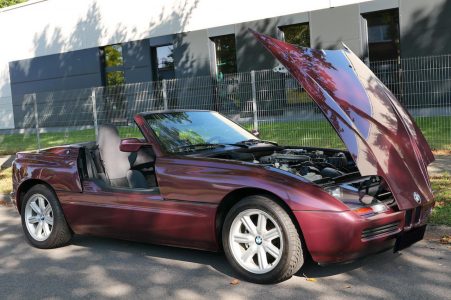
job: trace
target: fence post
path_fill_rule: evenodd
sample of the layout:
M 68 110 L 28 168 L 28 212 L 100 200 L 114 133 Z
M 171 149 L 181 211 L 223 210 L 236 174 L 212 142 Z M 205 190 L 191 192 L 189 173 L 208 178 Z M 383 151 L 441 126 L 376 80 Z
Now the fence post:
M 40 152 L 41 145 L 40 140 L 39 120 L 38 117 L 37 102 L 36 95 L 37 94 L 33 93 L 32 96 L 34 104 L 34 110 L 35 124 L 37 140 L 37 151 Z
M 258 123 L 257 110 L 256 91 L 255 75 L 255 71 L 252 70 L 251 73 L 252 94 L 252 100 L 253 118 L 253 129 L 258 130 Z
M 96 142 L 98 138 L 98 126 L 97 111 L 96 100 L 96 96 L 95 89 L 93 88 L 91 93 L 92 107 L 93 118 L 94 124 L 95 134 Z
M 168 106 L 167 89 L 167 83 L 165 79 L 163 79 L 162 82 L 162 89 L 164 105 L 164 110 L 168 110 Z

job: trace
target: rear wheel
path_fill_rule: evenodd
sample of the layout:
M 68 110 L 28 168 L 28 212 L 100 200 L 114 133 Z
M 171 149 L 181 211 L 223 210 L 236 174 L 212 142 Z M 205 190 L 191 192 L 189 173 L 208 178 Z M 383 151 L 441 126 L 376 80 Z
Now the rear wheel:
M 222 235 L 224 250 L 229 261 L 236 271 L 247 280 L 259 283 L 271 283 L 286 280 L 299 270 L 303 263 L 303 255 L 300 237 L 291 219 L 284 209 L 272 200 L 264 196 L 249 196 L 236 204 L 229 212 L 225 220 Z
M 55 194 L 50 189 L 43 185 L 36 185 L 29 190 L 25 195 L 22 204 L 21 212 L 22 226 L 25 234 L 30 243 L 37 248 L 54 248 L 62 246 L 66 244 L 70 241 L 72 234 L 68 226 L 58 200 Z

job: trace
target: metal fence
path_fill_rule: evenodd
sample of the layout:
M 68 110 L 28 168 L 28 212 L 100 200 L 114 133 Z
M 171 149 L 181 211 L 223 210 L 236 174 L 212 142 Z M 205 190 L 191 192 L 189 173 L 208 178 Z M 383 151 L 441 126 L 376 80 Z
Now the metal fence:
M 30 94 L 24 96 L 23 102 L 13 106 L 16 129 L 8 132 L 0 132 L 0 153 L 11 153 L 21 150 L 30 150 L 62 144 L 96 140 L 96 126 L 107 123 L 112 123 L 118 126 L 122 137 L 140 136 L 133 122 L 133 117 L 137 112 L 167 109 L 209 109 L 218 111 L 249 129 L 259 129 L 262 138 L 276 141 L 284 145 L 299 145 L 343 148 L 341 141 L 310 98 L 290 75 L 269 70 L 244 73 L 229 74 L 220 79 L 209 77 L 196 77 L 132 84 L 110 87 L 101 87 Z M 451 55 L 401 59 L 400 61 L 381 61 L 371 63 L 370 67 L 376 74 L 393 92 L 415 118 L 430 144 L 434 149 L 451 149 Z

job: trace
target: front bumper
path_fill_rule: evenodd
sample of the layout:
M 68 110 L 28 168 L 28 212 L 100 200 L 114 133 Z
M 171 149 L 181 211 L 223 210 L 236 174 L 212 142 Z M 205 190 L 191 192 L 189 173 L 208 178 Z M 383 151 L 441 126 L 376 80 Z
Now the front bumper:
M 314 261 L 323 264 L 343 262 L 353 260 L 371 254 L 380 252 L 394 247 L 397 239 L 405 233 L 414 229 L 424 226 L 428 215 L 433 206 L 432 202 L 413 210 L 418 212 L 410 213 L 403 211 L 382 213 L 368 218 L 361 217 L 351 211 L 339 212 L 317 211 L 295 211 L 294 214 L 302 230 L 306 245 Z

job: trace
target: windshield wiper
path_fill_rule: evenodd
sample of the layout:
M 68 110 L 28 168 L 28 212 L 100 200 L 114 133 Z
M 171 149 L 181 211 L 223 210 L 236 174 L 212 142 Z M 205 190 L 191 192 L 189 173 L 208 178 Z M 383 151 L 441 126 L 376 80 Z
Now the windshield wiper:
M 278 144 L 276 142 L 264 140 L 256 139 L 249 139 L 247 140 L 241 141 L 234 144 L 232 145 L 237 145 L 237 146 L 241 145 L 252 144 L 256 144 L 260 143 L 269 144 L 276 146 L 278 146 Z
M 204 143 L 201 143 L 197 144 L 193 144 L 189 145 L 181 146 L 177 148 L 177 152 L 182 152 L 198 150 L 212 149 L 220 147 L 225 147 L 225 145 L 221 144 Z

